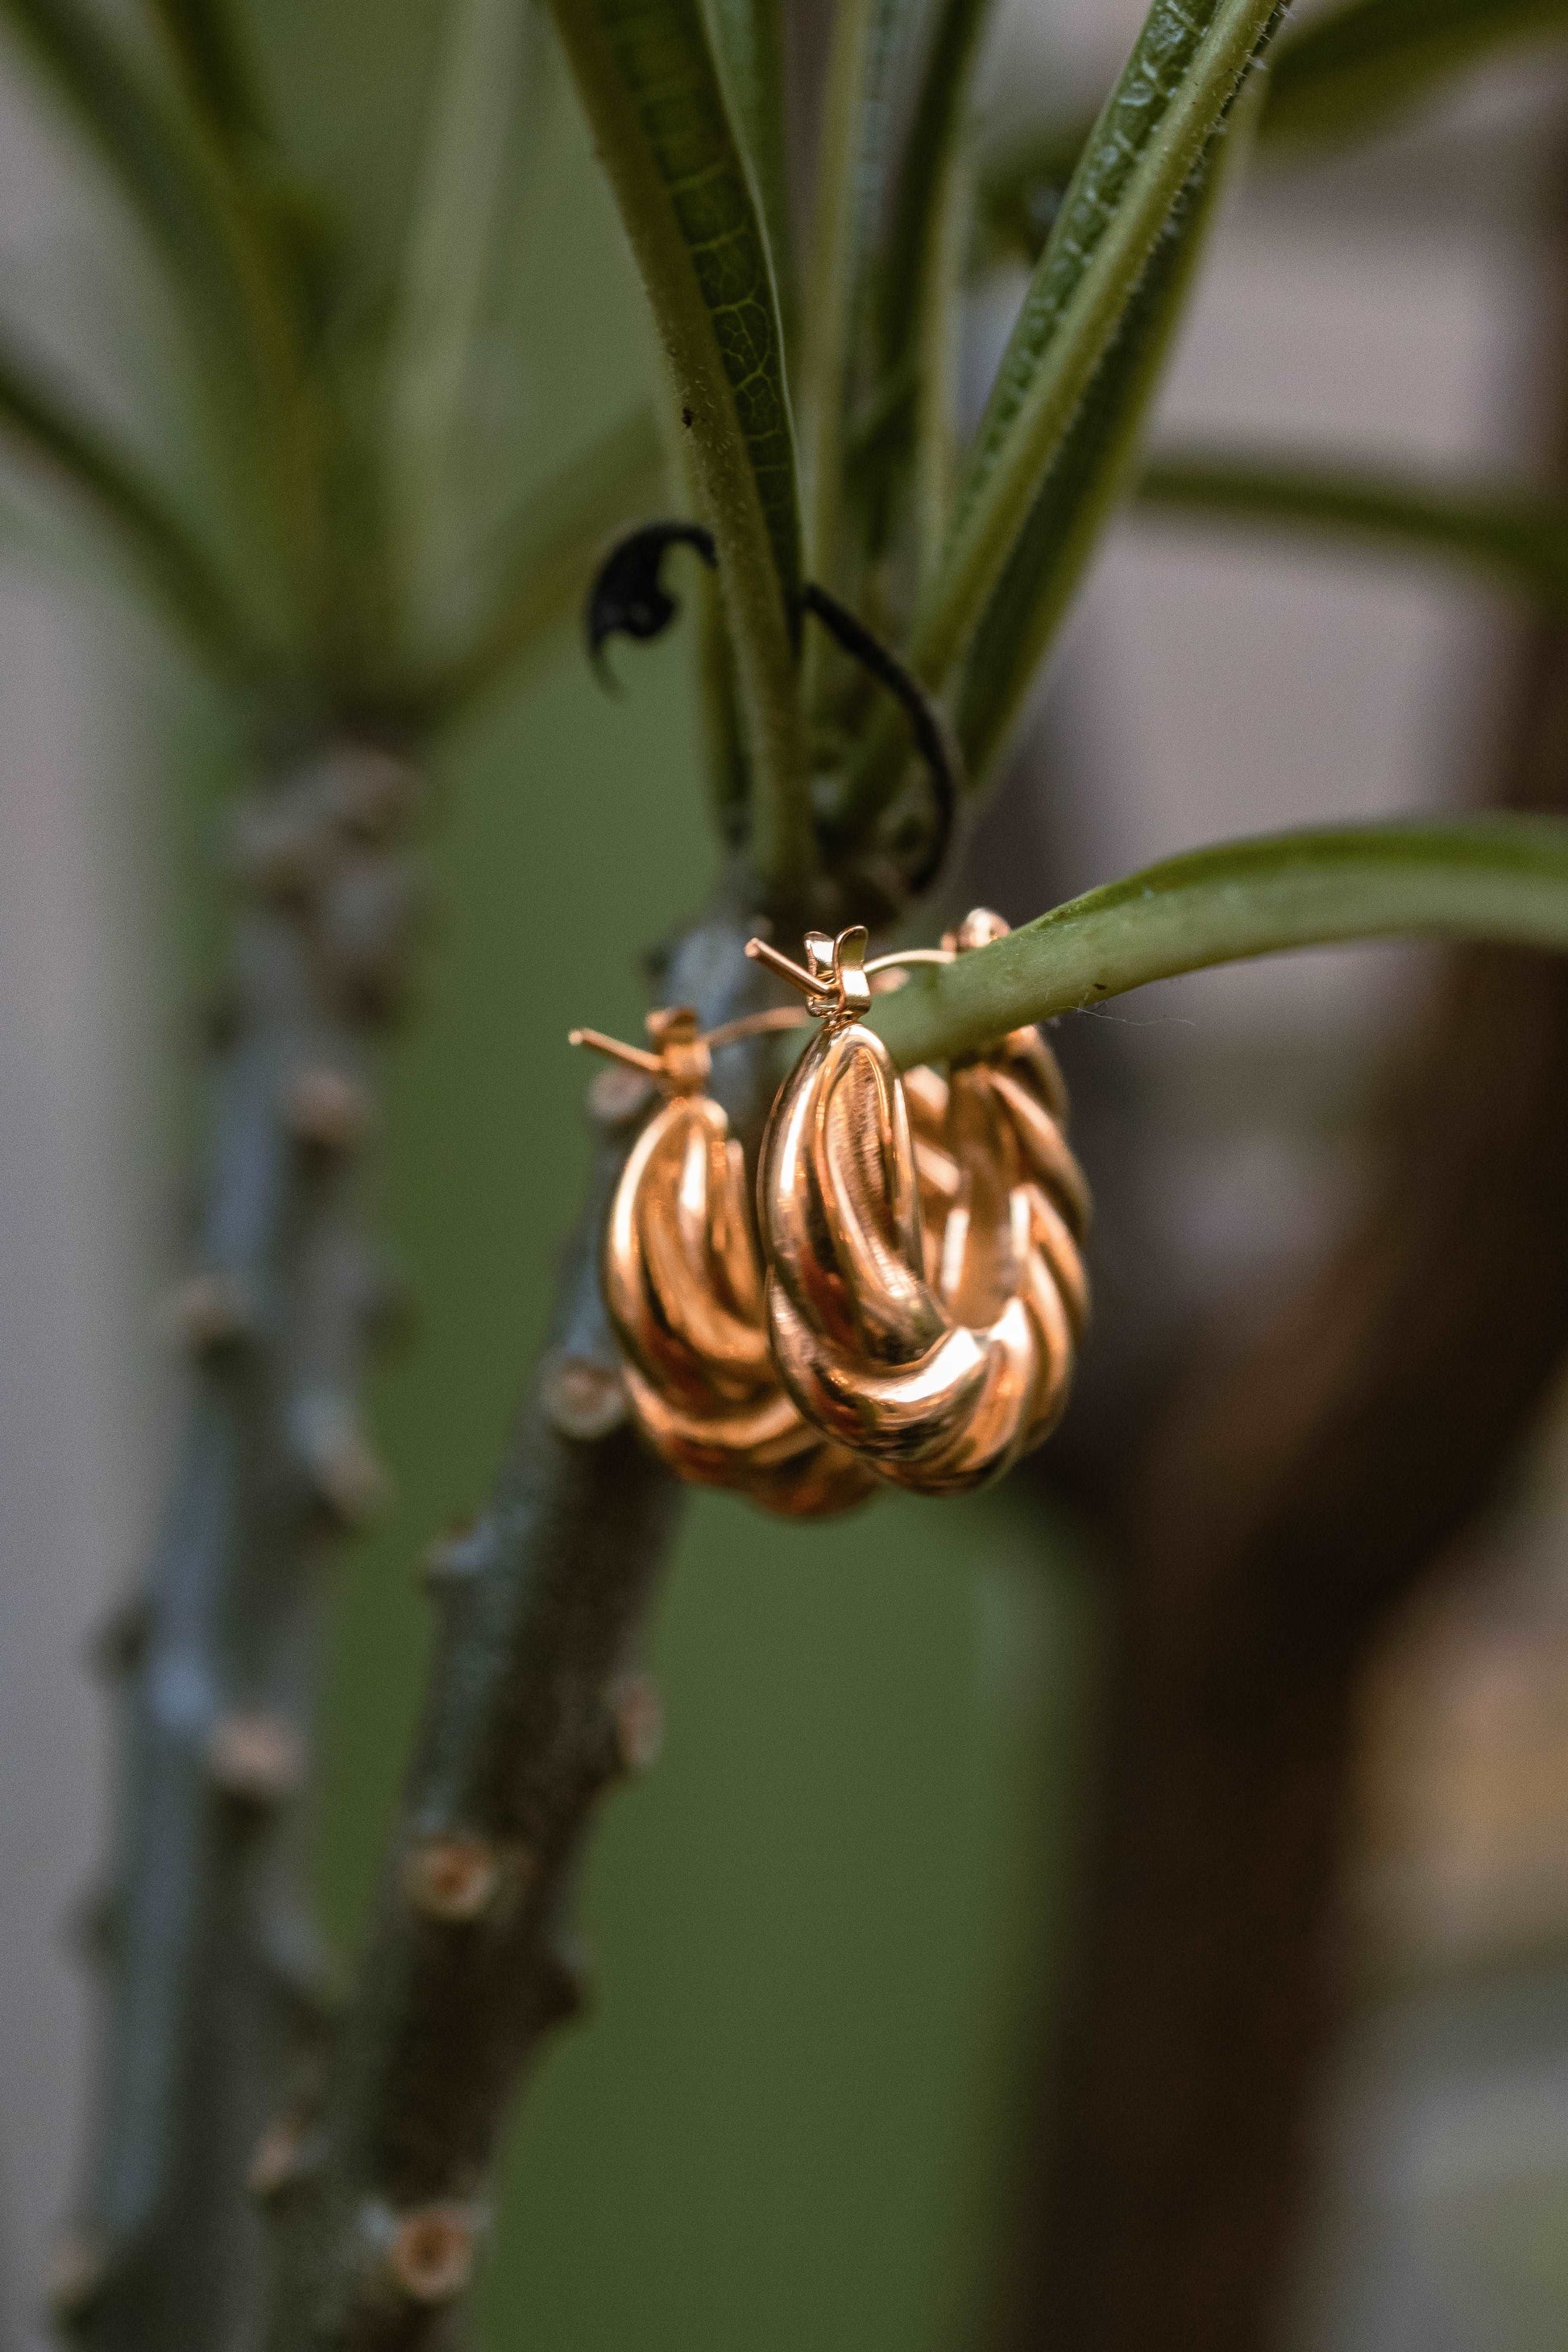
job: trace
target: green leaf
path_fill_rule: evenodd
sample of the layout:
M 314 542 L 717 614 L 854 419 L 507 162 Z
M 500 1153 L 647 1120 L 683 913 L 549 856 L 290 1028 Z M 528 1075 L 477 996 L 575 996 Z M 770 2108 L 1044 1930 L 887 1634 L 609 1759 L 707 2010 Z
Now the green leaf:
M 1260 137 L 1266 144 L 1338 141 L 1376 133 L 1384 122 L 1435 94 L 1445 82 L 1501 50 L 1568 34 L 1568 0 L 1348 0 L 1348 4 L 1282 32 L 1272 56 Z M 1086 121 L 1047 121 L 990 154 L 980 175 L 977 208 L 981 229 L 977 257 L 982 264 L 1012 255 L 1035 262 L 1090 132 Z
M 784 31 L 780 0 L 710 0 L 717 49 L 731 116 L 751 173 L 771 259 L 781 320 L 786 345 L 793 331 L 795 299 L 795 271 L 788 179 L 784 92 Z
M 1155 0 L 1139 42 L 1097 125 L 1033 278 L 958 489 L 953 526 L 939 580 L 916 619 L 912 664 L 930 686 L 943 687 L 1005 566 L 1092 377 L 1112 342 L 1189 178 L 1279 18 L 1274 0 Z
M 204 659 L 232 681 L 251 678 L 264 665 L 262 639 L 242 614 L 225 578 L 159 491 L 143 480 L 133 464 L 98 427 L 75 412 L 68 398 L 8 341 L 0 340 L 0 435 L 19 454 L 35 462 L 79 499 L 118 545 L 166 614 Z
M 68 0 L 0 0 L 0 12 L 29 58 L 67 109 L 174 268 L 175 282 L 187 293 L 198 286 L 206 299 L 232 302 L 232 268 L 226 226 L 219 218 L 211 170 L 189 125 L 89 10 Z
M 976 62 L 990 0 L 940 0 L 928 43 L 910 128 L 904 145 L 879 297 L 883 380 L 895 384 L 907 377 L 914 385 L 914 475 L 919 578 L 929 580 L 939 556 L 949 517 L 953 458 L 957 314 L 967 208 L 960 156 Z
M 795 449 L 773 276 L 755 205 L 732 131 L 699 0 L 552 0 L 556 21 L 668 360 L 685 448 L 703 517 L 715 538 L 753 792 L 752 859 L 767 885 L 787 895 L 809 874 L 815 853 L 807 791 L 806 747 L 795 667 L 801 563 Z
M 126 195 L 169 268 L 171 279 L 195 324 L 206 384 L 238 463 L 237 480 L 249 498 L 252 527 L 284 547 L 298 594 L 314 614 L 332 611 L 331 593 L 324 584 L 321 457 L 306 387 L 305 321 L 300 294 L 263 205 L 236 174 L 205 120 L 168 99 L 89 10 L 68 0 L 0 0 L 0 15 Z
M 1223 173 L 1206 155 L 1189 183 L 1125 314 L 1124 320 L 1042 482 L 1026 521 L 987 604 L 961 675 L 954 722 L 972 786 L 980 782 L 1000 752 L 1111 511 L 1129 485 L 1150 405 L 1205 238 Z
M 466 398 L 484 316 L 514 145 L 525 72 L 528 17 L 516 0 L 453 0 L 446 19 L 445 37 L 384 363 L 387 511 L 405 635 L 414 645 L 428 639 L 448 604 L 467 550 L 458 461 L 466 440 Z
M 1338 139 L 1367 131 L 1424 97 L 1447 79 L 1505 47 L 1568 31 L 1568 0 L 1347 0 L 1347 4 L 1317 16 L 1282 41 L 1274 70 L 1265 133 L 1271 140 Z
M 1401 937 L 1489 940 L 1568 951 L 1568 819 L 1497 815 L 1447 822 L 1352 825 L 1252 839 L 1189 853 L 1077 899 L 944 968 L 920 970 L 894 994 L 877 1002 L 869 1017 L 903 1067 L 980 1050 L 1015 1027 L 1096 1004 L 1143 984 L 1205 967 L 1329 943 Z
M 803 320 L 800 395 L 805 442 L 809 562 L 813 578 L 852 597 L 844 538 L 846 444 L 855 393 L 860 325 L 868 295 L 869 265 L 879 227 L 891 133 L 891 68 L 911 0 L 840 0 L 834 16 L 815 178 L 807 311 Z
M 657 503 L 668 473 L 667 458 L 654 420 L 646 410 L 637 412 L 532 496 L 500 532 L 500 585 L 488 618 L 473 642 L 452 663 L 430 672 L 411 690 L 411 706 L 423 719 L 446 719 L 504 679 L 565 619 L 580 617 L 593 572 L 612 532 Z
M 227 0 L 149 0 L 167 47 L 191 95 L 226 142 L 240 142 L 261 134 L 263 127 L 260 102 L 235 6 Z
M 1461 485 L 1363 470 L 1336 462 L 1197 452 L 1169 452 L 1150 462 L 1139 485 L 1138 502 L 1147 518 L 1283 532 L 1340 545 L 1347 540 L 1391 555 L 1435 558 L 1474 569 L 1553 609 L 1568 608 L 1568 500 L 1510 486 Z

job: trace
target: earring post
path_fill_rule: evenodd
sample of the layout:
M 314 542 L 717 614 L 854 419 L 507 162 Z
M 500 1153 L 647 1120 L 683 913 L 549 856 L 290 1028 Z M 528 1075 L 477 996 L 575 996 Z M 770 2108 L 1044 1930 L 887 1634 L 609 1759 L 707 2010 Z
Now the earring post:
M 763 964 L 803 993 L 810 997 L 818 997 L 823 993 L 824 982 L 821 978 L 811 973 L 760 938 L 754 937 L 747 941 L 744 951 L 748 959 Z
M 633 1046 L 590 1028 L 575 1028 L 569 1032 L 568 1041 L 573 1046 L 588 1048 L 632 1067 L 657 1076 L 663 1075 L 664 1064 L 658 1055 Z

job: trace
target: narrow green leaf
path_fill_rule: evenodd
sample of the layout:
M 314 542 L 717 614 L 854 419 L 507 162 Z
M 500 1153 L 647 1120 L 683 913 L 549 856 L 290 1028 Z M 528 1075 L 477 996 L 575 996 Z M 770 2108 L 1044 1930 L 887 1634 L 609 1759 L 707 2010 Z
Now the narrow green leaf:
M 1093 1005 L 1142 985 L 1205 967 L 1329 943 L 1403 937 L 1489 940 L 1568 951 L 1568 819 L 1497 815 L 1439 823 L 1415 822 L 1326 828 L 1226 844 L 1171 859 L 1067 904 L 945 968 L 922 968 L 896 993 L 878 1001 L 869 1017 L 903 1067 L 982 1049 L 1012 1028 Z
M 1288 533 L 1339 545 L 1347 540 L 1384 554 L 1435 558 L 1476 570 L 1553 609 L 1568 608 L 1568 499 L 1508 486 L 1461 485 L 1382 474 L 1335 462 L 1199 452 L 1170 452 L 1147 466 L 1137 493 L 1146 518 Z
M 780 0 L 710 0 L 717 49 L 730 110 L 752 178 L 771 259 L 783 331 L 787 348 L 794 331 L 795 310 L 795 268 L 788 175 L 784 90 L 784 29 Z
M 891 68 L 911 0 L 839 0 L 835 10 L 816 173 L 807 311 L 803 322 L 800 392 L 805 442 L 809 564 L 813 578 L 842 593 L 853 593 L 843 540 L 846 443 L 855 394 L 859 327 L 865 310 L 870 258 L 879 226 L 891 131 Z
M 1501 50 L 1568 34 L 1568 0 L 1346 0 L 1346 5 L 1317 15 L 1301 27 L 1285 27 L 1272 54 L 1260 137 L 1267 145 L 1342 141 L 1375 133 L 1384 122 L 1434 95 L 1447 81 Z M 1014 255 L 1032 264 L 1041 251 L 1090 132 L 1087 121 L 1047 121 L 1005 143 L 987 158 L 980 174 L 977 207 L 982 263 Z
M 7 341 L 0 341 L 0 435 L 16 453 L 38 464 L 79 499 L 123 551 L 157 602 L 203 658 L 229 678 L 247 678 L 263 667 L 264 653 L 257 633 L 242 615 L 225 578 L 165 499 L 98 427 L 77 413 L 68 398 Z
M 215 219 L 212 189 L 188 127 L 90 11 L 71 0 L 0 0 L 0 11 L 25 51 L 72 116 L 158 244 L 174 263 L 177 280 L 188 289 L 194 278 L 210 293 L 229 277 L 223 234 Z
M 468 538 L 458 463 L 466 441 L 466 399 L 489 286 L 521 98 L 528 25 L 519 0 L 454 0 L 450 6 L 384 364 L 386 416 L 386 506 L 405 636 L 412 645 L 427 640 L 448 603 Z
M 299 593 L 315 610 L 331 611 L 331 593 L 324 587 L 321 463 L 313 413 L 303 390 L 307 369 L 301 295 L 265 207 L 237 176 L 205 121 L 165 96 L 90 10 L 71 0 L 0 0 L 0 16 L 121 189 L 169 267 L 171 282 L 192 317 L 208 385 L 231 446 L 242 453 L 242 488 L 263 476 L 267 487 L 255 503 L 254 526 L 283 546 Z
M 910 129 L 903 149 L 879 299 L 883 379 L 895 383 L 907 376 L 914 383 L 914 475 L 919 579 L 923 583 L 931 578 L 949 520 L 955 437 L 954 397 L 958 299 L 968 209 L 959 160 L 976 62 L 991 0 L 940 0 L 928 41 Z
M 412 688 L 411 704 L 422 716 L 444 720 L 503 680 L 566 618 L 579 619 L 593 571 L 611 533 L 656 505 L 668 475 L 668 462 L 654 420 L 645 409 L 619 425 L 527 501 L 501 531 L 498 590 L 488 617 L 475 640 L 451 663 L 432 670 Z
M 795 672 L 800 554 L 795 450 L 773 277 L 750 184 L 734 139 L 699 0 L 552 0 L 555 18 L 669 362 L 682 436 L 703 518 L 714 534 L 752 782 L 752 860 L 770 887 L 785 893 L 803 882 L 816 854 L 807 794 L 807 752 Z
M 1568 31 L 1568 0 L 1346 0 L 1346 4 L 1313 18 L 1281 43 L 1274 70 L 1266 129 L 1269 140 L 1339 139 L 1365 132 L 1420 100 L 1443 81 L 1504 47 Z
M 262 108 L 233 0 L 149 0 L 167 47 L 191 95 L 226 142 L 238 142 L 262 134 Z
M 1098 122 L 1033 278 L 958 490 L 953 527 L 939 579 L 916 619 L 913 663 L 930 686 L 944 686 L 1032 509 L 1033 502 L 1194 168 L 1279 17 L 1277 0 L 1155 0 L 1131 59 Z
M 985 606 L 960 677 L 955 723 L 972 787 L 980 783 L 1000 752 L 1111 511 L 1129 485 L 1148 412 L 1204 242 L 1223 173 L 1206 155 L 1174 210 L 1115 337 L 1047 470 L 1025 525 Z

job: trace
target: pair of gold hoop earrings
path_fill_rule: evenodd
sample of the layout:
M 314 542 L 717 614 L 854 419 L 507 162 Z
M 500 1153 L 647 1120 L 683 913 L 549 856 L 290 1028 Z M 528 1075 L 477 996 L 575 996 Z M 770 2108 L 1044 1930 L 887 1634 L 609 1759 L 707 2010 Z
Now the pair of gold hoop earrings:
M 865 961 L 866 929 L 807 934 L 804 967 L 754 939 L 746 950 L 802 992 L 806 1013 L 773 1009 L 702 1034 L 687 1007 L 651 1014 L 646 1050 L 582 1029 L 572 1039 L 647 1071 L 666 1097 L 639 1135 L 616 1188 L 603 1247 L 603 1282 L 633 1411 L 647 1437 L 684 1479 L 734 1489 L 779 1514 L 812 1517 L 848 1507 L 887 1482 L 932 1495 L 968 1491 L 998 1475 L 1050 1433 L 1063 1409 L 1089 1304 L 1080 1248 L 1089 1215 L 1088 1186 L 1066 1142 L 1067 1097 L 1056 1060 L 1035 1028 L 1016 1031 L 981 1057 L 900 1076 L 884 1044 L 864 1022 L 877 975 L 913 961 L 947 961 L 1006 931 L 1001 918 L 977 909 L 937 949 Z M 712 1051 L 764 1030 L 801 1025 L 820 1025 L 775 1098 L 760 1156 L 752 1227 L 742 1150 L 707 1088 Z

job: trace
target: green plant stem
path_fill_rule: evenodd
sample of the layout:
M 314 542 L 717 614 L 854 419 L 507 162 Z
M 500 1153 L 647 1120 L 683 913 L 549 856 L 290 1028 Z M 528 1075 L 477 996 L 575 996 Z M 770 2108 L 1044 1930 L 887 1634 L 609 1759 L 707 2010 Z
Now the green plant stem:
M 321 2111 L 299 2120 L 296 2164 L 278 2183 L 279 2258 L 268 2352 L 411 2352 L 454 2342 L 484 2220 L 489 2168 L 515 2079 L 547 2030 L 573 2011 L 580 1990 L 565 1916 L 584 1839 L 598 1798 L 637 1761 L 648 1713 L 646 1684 L 627 1678 L 659 1568 L 674 1533 L 679 1486 L 631 1430 L 599 1285 L 598 1255 L 610 1194 L 649 1100 L 612 1086 L 602 1113 L 596 1179 L 563 1276 L 548 1348 L 490 1497 L 472 1530 L 437 1553 L 434 1577 L 444 1620 L 420 1736 L 370 1933 Z M 686 938 L 660 985 L 671 1000 L 695 1003 L 705 1026 L 758 1003 L 757 970 L 742 954 L 750 916 L 731 907 Z M 764 1057 L 749 1047 L 718 1056 L 713 1082 L 738 1133 L 755 1139 L 768 1101 Z
M 795 672 L 799 553 L 794 444 L 772 277 L 746 175 L 735 144 L 697 0 L 553 0 L 553 15 L 629 240 L 669 365 L 677 410 L 704 520 L 714 533 L 752 779 L 752 857 L 766 889 L 781 902 L 799 897 L 813 868 L 815 849 L 807 790 L 807 751 Z
M 261 2235 L 245 2182 L 262 2128 L 301 2043 L 320 2045 L 327 2003 L 305 1895 L 298 1806 L 308 1757 L 320 1569 L 334 1535 L 361 1522 L 385 1483 L 359 1426 L 358 1393 L 366 1348 L 386 1312 L 385 1281 L 362 1223 L 358 1165 L 375 1111 L 368 1050 L 405 953 L 409 897 L 393 843 L 412 795 L 406 770 L 347 743 L 259 791 L 238 810 L 231 859 L 247 894 L 235 939 L 230 1042 L 217 1073 L 196 1271 L 174 1299 L 170 1318 L 192 1358 L 192 1398 L 180 1464 L 143 1591 L 121 1619 L 110 1660 L 124 1675 L 124 1763 L 115 1874 L 102 1909 L 109 1985 L 103 2093 L 82 2210 L 61 2268 L 58 2318 L 91 2352 L 198 2352 L 246 2340 L 260 2291 Z
M 1092 1005 L 1139 986 L 1215 964 L 1333 942 L 1400 937 L 1494 940 L 1562 950 L 1568 949 L 1568 820 L 1499 815 L 1433 824 L 1416 822 L 1331 828 L 1241 841 L 1178 856 L 1068 903 L 948 967 L 919 970 L 905 986 L 874 1006 L 870 1018 L 902 1067 L 982 1049 L 1015 1027 Z
M 1331 548 L 1349 541 L 1372 551 L 1450 561 L 1488 574 L 1552 609 L 1568 604 L 1568 504 L 1560 496 L 1517 488 L 1429 481 L 1331 461 L 1280 456 L 1250 457 L 1222 452 L 1169 451 L 1150 460 L 1138 485 L 1137 504 L 1148 520 L 1203 522 L 1301 535 Z

